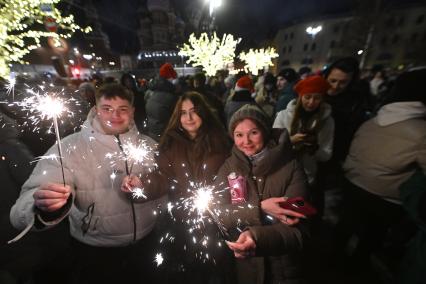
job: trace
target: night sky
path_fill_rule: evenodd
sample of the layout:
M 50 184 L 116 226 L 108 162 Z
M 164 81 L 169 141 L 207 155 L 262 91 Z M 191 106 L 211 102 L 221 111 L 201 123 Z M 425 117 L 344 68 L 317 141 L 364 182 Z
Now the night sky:
M 222 0 L 223 4 L 217 11 L 216 21 L 219 28 L 219 33 L 229 33 L 243 38 L 242 46 L 253 46 L 265 39 L 272 39 L 279 28 L 292 21 L 307 20 L 320 16 L 328 15 L 349 13 L 356 7 L 358 2 L 368 0 Z M 146 1 L 142 0 L 124 0 L 120 1 L 112 0 L 93 0 L 98 8 L 99 14 L 104 30 L 110 38 L 112 50 L 117 52 L 136 53 L 140 47 L 137 38 L 137 30 L 139 26 L 137 12 L 140 5 Z M 204 0 L 175 0 L 176 7 L 181 7 L 197 1 L 206 1 Z M 394 2 L 418 2 L 421 0 L 381 0 L 384 5 Z

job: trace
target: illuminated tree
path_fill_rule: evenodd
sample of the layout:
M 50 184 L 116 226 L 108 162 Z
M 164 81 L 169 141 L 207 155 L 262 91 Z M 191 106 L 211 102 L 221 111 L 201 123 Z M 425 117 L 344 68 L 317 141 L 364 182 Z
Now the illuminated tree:
M 246 72 L 250 72 L 254 75 L 258 75 L 258 70 L 263 69 L 264 67 L 273 66 L 272 59 L 278 56 L 274 48 L 269 47 L 265 49 L 255 49 L 257 50 L 250 49 L 247 53 L 243 52 L 240 53 L 239 57 L 241 61 L 245 62 L 244 68 Z
M 180 56 L 188 57 L 187 63 L 193 63 L 194 66 L 201 66 L 208 76 L 214 76 L 218 70 L 224 69 L 225 65 L 234 61 L 236 45 L 242 40 L 240 38 L 236 39 L 230 34 L 224 34 L 221 41 L 217 36 L 215 32 L 211 38 L 204 32 L 199 38 L 196 38 L 194 34 L 191 34 L 189 40 L 189 44 L 184 44 L 179 53 Z
M 40 40 L 44 37 L 52 37 L 58 43 L 60 38 L 68 38 L 77 30 L 81 30 L 86 33 L 90 31 L 90 27 L 83 29 L 74 23 L 73 15 L 66 16 L 62 16 L 60 11 L 53 6 L 61 0 L 0 0 L 0 77 L 8 78 L 11 63 L 16 62 L 23 63 L 22 58 L 32 50 L 40 46 Z M 55 33 L 56 27 L 50 31 L 45 31 L 43 24 L 46 19 L 54 20 L 54 24 L 58 26 L 59 31 Z

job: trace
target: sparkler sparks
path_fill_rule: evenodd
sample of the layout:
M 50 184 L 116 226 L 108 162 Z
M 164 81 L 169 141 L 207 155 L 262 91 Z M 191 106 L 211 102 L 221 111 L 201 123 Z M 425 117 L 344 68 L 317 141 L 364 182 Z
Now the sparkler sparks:
M 7 84 L 6 85 L 6 91 L 8 95 L 11 93 L 12 93 L 12 97 L 14 101 L 15 90 L 16 80 L 16 79 L 12 74 L 9 79 Z
M 157 267 L 161 265 L 163 263 L 164 259 L 161 253 L 157 253 L 155 257 L 155 260 L 154 261 L 157 265 Z
M 129 141 L 125 141 L 122 145 L 122 151 L 118 152 L 110 153 L 106 153 L 105 157 L 111 160 L 111 166 L 115 166 L 118 161 L 123 161 L 127 163 L 125 164 L 130 164 L 130 167 L 126 168 L 126 174 L 131 176 L 133 169 L 134 165 L 139 165 L 146 166 L 150 169 L 152 164 L 155 164 L 154 160 L 154 156 L 153 154 L 155 149 L 147 144 L 145 140 L 141 140 L 136 143 Z
M 58 148 L 59 160 L 61 165 L 63 182 L 65 187 L 65 177 L 62 158 L 63 157 L 61 144 L 61 140 L 59 131 L 58 118 L 66 111 L 66 107 L 64 106 L 64 102 L 57 94 L 53 94 L 45 93 L 41 94 L 31 89 L 28 89 L 27 92 L 33 95 L 26 98 L 20 102 L 16 102 L 17 105 L 30 112 L 35 113 L 34 115 L 30 117 L 33 120 L 34 124 L 43 120 L 48 119 L 53 119 L 54 132 L 56 136 L 56 140 Z M 43 85 L 40 89 L 44 89 Z
M 132 197 L 136 199 L 138 199 L 142 197 L 142 198 L 146 199 L 148 197 L 144 194 L 144 190 L 142 188 L 136 187 L 132 189 Z
M 201 215 L 208 209 L 213 197 L 212 193 L 213 187 L 202 187 L 196 190 L 193 201 L 193 204 L 194 208 L 199 212 L 197 213 Z

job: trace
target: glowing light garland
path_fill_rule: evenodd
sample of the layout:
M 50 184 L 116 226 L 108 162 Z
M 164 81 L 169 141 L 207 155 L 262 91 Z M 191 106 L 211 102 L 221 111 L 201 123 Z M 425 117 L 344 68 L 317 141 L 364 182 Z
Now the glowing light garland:
M 51 37 L 57 40 L 61 37 L 64 38 L 69 38 L 76 30 L 80 30 L 86 33 L 90 32 L 90 27 L 83 29 L 78 25 L 74 23 L 74 19 L 73 15 L 63 17 L 60 11 L 52 6 L 60 2 L 60 0 L 0 0 L 0 77 L 7 78 L 10 71 L 11 62 L 27 63 L 22 61 L 23 56 L 27 54 L 33 49 L 40 47 L 40 39 L 44 37 Z M 61 28 L 60 33 L 44 31 L 43 22 L 46 17 L 50 17 L 54 19 L 57 25 Z M 45 11 L 41 8 L 44 5 L 49 5 L 51 8 Z
M 278 57 L 278 54 L 274 48 L 270 47 L 263 49 L 265 48 L 259 49 L 250 49 L 247 53 L 243 52 L 240 53 L 239 57 L 241 61 L 245 62 L 244 68 L 246 72 L 250 72 L 254 75 L 258 75 L 258 70 L 262 69 L 268 66 L 273 66 L 272 59 Z
M 201 66 L 208 76 L 214 76 L 218 70 L 224 69 L 227 64 L 233 62 L 235 55 L 235 50 L 237 45 L 241 40 L 240 38 L 234 39 L 233 35 L 228 34 L 224 34 L 221 41 L 217 36 L 215 32 L 211 38 L 206 33 L 202 33 L 199 39 L 192 33 L 189 38 L 189 43 L 183 45 L 179 52 L 179 56 L 184 56 L 189 58 L 185 63 L 193 63 L 194 66 Z

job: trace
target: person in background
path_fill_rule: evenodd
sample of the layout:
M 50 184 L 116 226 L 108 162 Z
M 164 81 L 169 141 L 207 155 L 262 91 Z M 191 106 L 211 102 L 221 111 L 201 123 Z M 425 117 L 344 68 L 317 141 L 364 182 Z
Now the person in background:
M 312 75 L 312 70 L 311 68 L 307 66 L 304 66 L 299 69 L 298 74 L 301 80 L 302 80 Z
M 205 100 L 210 106 L 210 107 L 214 109 L 215 113 L 222 123 L 224 123 L 225 119 L 225 115 L 223 110 L 224 108 L 219 96 L 221 94 L 217 93 L 214 93 L 212 88 L 211 87 L 211 86 L 206 84 L 206 77 L 204 73 L 200 72 L 194 75 L 193 80 L 194 78 L 193 85 L 193 91 L 197 92 L 203 96 Z
M 309 235 L 309 229 L 303 215 L 294 211 L 281 208 L 279 204 L 286 201 L 286 197 L 300 197 L 308 199 L 309 195 L 306 184 L 306 178 L 300 165 L 294 157 L 288 133 L 284 131 L 278 143 L 270 139 L 270 121 L 266 114 L 256 105 L 244 105 L 234 113 L 229 124 L 229 134 L 233 137 L 234 143 L 231 155 L 220 168 L 216 184 L 222 184 L 227 185 L 231 188 L 237 188 L 229 180 L 238 180 L 239 188 L 247 188 L 245 193 L 231 195 L 230 190 L 224 190 L 219 207 L 223 213 L 219 216 L 224 225 L 229 231 L 231 238 L 227 243 L 236 258 L 236 271 L 237 283 L 303 283 L 303 276 L 301 264 L 301 252 Z
M 24 183 L 19 197 L 10 212 L 10 219 L 13 226 L 24 233 L 29 229 L 37 231 L 51 228 L 67 218 L 69 219 L 73 257 L 70 283 L 110 283 L 142 281 L 152 283 L 152 261 L 153 257 L 151 232 L 155 224 L 156 218 L 152 213 L 158 201 L 152 201 L 141 204 L 135 204 L 120 189 L 121 181 L 129 171 L 130 164 L 120 156 L 128 142 L 137 145 L 143 142 L 150 147 L 155 148 L 153 140 L 138 133 L 133 121 L 133 94 L 120 84 L 106 84 L 96 93 L 96 107 L 91 109 L 81 130 L 62 139 L 63 156 L 62 160 L 63 166 L 55 159 L 41 159 L 37 164 L 29 179 Z M 153 153 L 149 152 L 144 164 L 133 164 L 132 169 L 135 174 L 144 174 L 154 169 Z M 44 156 L 59 155 L 55 144 Z M 22 235 L 12 240 L 17 241 Z
M 327 93 L 325 100 L 332 108 L 332 116 L 335 122 L 335 128 L 333 156 L 330 162 L 335 164 L 335 169 L 340 168 L 346 157 L 354 134 L 361 124 L 368 119 L 368 105 L 369 89 L 365 87 L 363 83 L 359 81 L 359 63 L 355 58 L 347 57 L 338 60 L 329 66 L 324 73 L 325 78 L 331 86 Z
M 357 131 L 352 142 L 349 153 L 343 166 L 346 182 L 344 189 L 344 212 L 342 224 L 347 226 L 349 230 L 358 236 L 359 240 L 356 252 L 360 258 L 366 260 L 370 253 L 382 249 L 384 242 L 384 238 L 388 230 L 406 217 L 402 207 L 398 187 L 418 170 L 426 174 L 426 93 L 418 92 L 426 78 L 426 68 L 404 72 L 396 79 L 394 87 L 375 117 L 368 120 Z M 362 210 L 359 210 L 359 204 L 362 204 Z M 408 232 L 410 230 L 397 230 Z
M 270 118 L 273 118 L 275 115 L 276 93 L 276 78 L 270 73 L 268 72 L 263 75 L 262 83 L 259 78 L 258 82 L 259 86 L 255 99 L 256 103 L 267 113 Z
M 331 158 L 333 147 L 334 125 L 334 121 L 331 115 L 331 107 L 324 101 L 324 97 L 330 86 L 325 79 L 320 76 L 315 75 L 302 80 L 297 83 L 294 88 L 299 95 L 298 99 L 295 99 L 290 102 L 286 109 L 278 113 L 272 128 L 285 128 L 290 134 L 290 139 L 297 154 L 301 160 L 310 185 L 314 185 L 317 173 L 318 161 L 324 162 Z
M 147 123 L 147 135 L 158 142 L 165 129 L 169 121 L 178 98 L 178 97 L 175 93 L 175 87 L 172 82 L 177 78 L 177 74 L 173 67 L 170 63 L 165 63 L 160 67 L 159 74 L 159 78 L 153 82 L 152 90 L 148 90 L 145 95 Z
M 234 90 L 234 94 L 230 97 L 226 103 L 224 111 L 225 111 L 227 125 L 229 125 L 229 122 L 233 114 L 242 106 L 246 104 L 256 104 L 256 103 L 253 97 L 254 89 L 254 85 L 252 79 L 247 75 L 240 78 L 237 82 Z
M 277 76 L 277 81 L 276 85 L 277 89 L 277 102 L 275 108 L 275 112 L 277 113 L 282 110 L 286 108 L 289 102 L 294 99 L 297 98 L 297 94 L 294 90 L 294 86 L 299 79 L 297 74 L 294 69 L 290 68 L 285 68 L 280 71 Z
M 88 103 L 88 107 L 89 109 L 95 106 L 96 102 L 95 93 L 96 93 L 96 89 L 94 85 L 92 83 L 88 82 L 85 82 L 81 83 L 78 89 L 79 92 L 81 97 L 85 100 L 84 101 Z
M 134 107 L 135 109 L 134 120 L 138 129 L 141 134 L 144 130 L 144 126 L 146 117 L 145 106 L 144 93 L 138 86 L 137 82 L 133 74 L 128 73 L 124 73 L 121 77 L 120 84 L 130 90 L 134 95 Z

